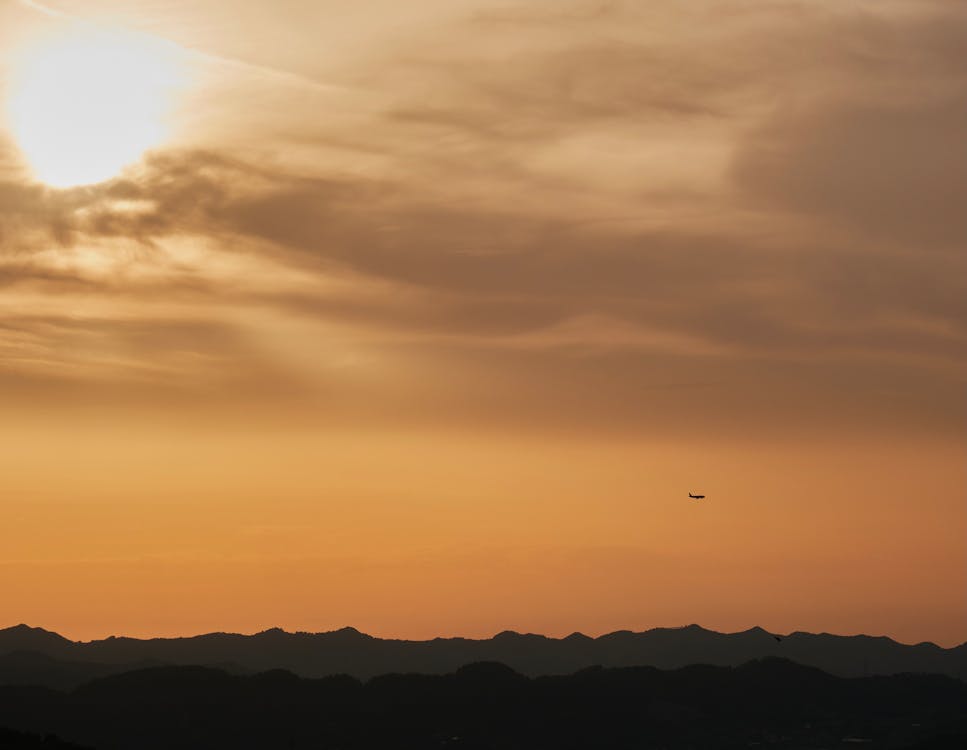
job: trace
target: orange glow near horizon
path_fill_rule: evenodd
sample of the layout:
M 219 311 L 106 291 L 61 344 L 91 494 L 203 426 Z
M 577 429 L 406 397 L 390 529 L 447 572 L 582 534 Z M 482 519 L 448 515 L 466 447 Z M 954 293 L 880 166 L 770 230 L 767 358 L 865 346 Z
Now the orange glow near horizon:
M 947 606 L 965 586 L 964 509 L 948 491 L 964 478 L 958 450 L 927 450 L 905 472 L 877 479 L 877 468 L 909 455 L 913 445 L 843 444 L 834 456 L 791 446 L 616 442 L 605 447 L 564 440 L 494 442 L 443 435 L 330 436 L 326 438 L 230 435 L 162 438 L 133 430 L 128 436 L 94 435 L 74 447 L 46 435 L 43 443 L 61 459 L 60 475 L 42 478 L 29 440 L 4 460 L 9 516 L 0 538 L 6 558 L 0 568 L 7 613 L 72 637 L 185 635 L 213 631 L 253 632 L 277 625 L 289 630 L 324 631 L 348 625 L 383 637 L 488 636 L 507 628 L 560 636 L 689 624 L 732 632 L 757 625 L 780 632 L 799 630 L 886 634 L 903 641 L 934 640 L 946 646 L 958 644 L 963 612 Z M 685 492 L 698 481 L 710 496 L 704 503 L 689 502 Z M 751 481 L 743 468 L 753 456 L 767 467 Z M 914 520 L 905 510 L 914 495 L 919 509 Z M 704 454 L 700 481 L 695 470 L 695 454 Z

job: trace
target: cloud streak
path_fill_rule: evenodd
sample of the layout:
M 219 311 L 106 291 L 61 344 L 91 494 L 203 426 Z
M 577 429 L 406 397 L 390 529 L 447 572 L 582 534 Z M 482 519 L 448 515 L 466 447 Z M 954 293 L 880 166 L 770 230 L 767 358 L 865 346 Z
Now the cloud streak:
M 113 182 L 59 193 L 9 177 L 0 186 L 1 283 L 25 299 L 111 299 L 122 309 L 112 346 L 124 351 L 134 298 L 146 299 L 138 357 L 177 338 L 189 349 L 226 357 L 233 367 L 312 381 L 318 371 L 301 372 L 306 357 L 278 356 L 251 343 L 272 335 L 251 322 L 266 310 L 275 330 L 300 330 L 306 347 L 334 330 L 352 362 L 380 362 L 392 372 L 432 372 L 474 391 L 466 362 L 525 401 L 541 389 L 562 410 L 580 381 L 630 397 L 636 382 L 692 382 L 696 366 L 726 385 L 722 411 L 738 415 L 756 372 L 821 368 L 813 396 L 837 411 L 841 395 L 863 392 L 865 376 L 894 380 L 901 392 L 950 394 L 962 372 L 967 316 L 959 211 L 967 170 L 958 141 L 967 120 L 959 93 L 967 75 L 963 51 L 948 31 L 962 13 L 943 5 L 903 6 L 903 13 L 835 11 L 824 5 L 747 6 L 718 26 L 685 24 L 691 13 L 713 22 L 718 11 L 693 3 L 685 13 L 620 4 L 583 5 L 547 18 L 535 45 L 518 44 L 533 33 L 534 19 L 512 12 L 470 15 L 433 40 L 417 34 L 341 73 L 345 90 L 380 91 L 348 132 L 342 119 L 312 123 L 292 101 L 293 129 L 269 159 L 246 147 L 230 153 L 214 144 L 161 149 Z M 597 410 L 624 424 L 603 394 L 571 412 L 577 425 Z M 209 324 L 249 342 L 240 350 L 225 337 L 192 338 L 192 326 Z M 766 377 L 777 399 L 796 392 L 801 378 Z M 327 167 L 327 154 L 342 166 L 366 151 L 369 169 Z M 387 400 L 405 399 L 405 387 L 386 387 Z M 938 425 L 945 421 L 935 403 L 927 409 Z M 96 325 L 108 326 L 111 315 L 99 309 Z

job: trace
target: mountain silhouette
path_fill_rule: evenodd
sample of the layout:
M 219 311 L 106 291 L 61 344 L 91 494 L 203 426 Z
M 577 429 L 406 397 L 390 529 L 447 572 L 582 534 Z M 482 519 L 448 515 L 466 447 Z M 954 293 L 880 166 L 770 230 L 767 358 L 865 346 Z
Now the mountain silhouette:
M 282 670 L 242 676 L 200 666 L 156 667 L 99 678 L 67 692 L 35 687 L 0 686 L 0 725 L 35 735 L 53 733 L 67 741 L 103 750 L 341 748 L 345 750 L 376 748 L 519 748 L 528 750 L 586 748 L 775 748 L 840 747 L 851 740 L 875 748 L 967 748 L 967 683 L 941 675 L 906 675 L 845 679 L 780 658 L 769 658 L 734 667 L 699 665 L 664 671 L 652 667 L 590 668 L 572 674 L 530 678 L 496 662 L 473 663 L 446 675 L 386 674 L 364 682 L 345 675 L 308 680 Z
M 75 645 L 73 642 L 56 633 L 39 628 L 22 624 L 0 630 L 0 653 L 7 653 L 15 651 L 34 651 L 52 656 L 67 655 L 71 647 Z
M 17 651 L 0 655 L 0 685 L 7 684 L 39 685 L 56 688 L 71 688 L 96 678 L 148 665 L 114 665 L 89 662 L 79 662 L 57 659 L 36 651 Z
M 560 639 L 506 631 L 489 639 L 441 638 L 425 641 L 378 639 L 350 628 L 321 633 L 291 633 L 275 628 L 252 635 L 217 633 L 181 638 L 140 639 L 120 637 L 77 643 L 51 632 L 22 625 L 0 631 L 0 684 L 31 684 L 69 688 L 96 677 L 153 664 L 215 666 L 238 675 L 281 668 L 307 678 L 346 673 L 362 680 L 388 673 L 446 674 L 474 662 L 499 662 L 527 676 L 567 674 L 592 666 L 616 667 L 643 666 L 673 669 L 693 664 L 735 666 L 754 660 L 777 656 L 842 677 L 854 677 L 908 673 L 936 673 L 967 680 L 967 644 L 947 649 L 928 643 L 905 645 L 884 637 L 791 633 L 779 640 L 761 627 L 727 635 L 692 625 L 681 628 L 660 628 L 642 632 L 620 631 L 594 638 L 578 633 Z

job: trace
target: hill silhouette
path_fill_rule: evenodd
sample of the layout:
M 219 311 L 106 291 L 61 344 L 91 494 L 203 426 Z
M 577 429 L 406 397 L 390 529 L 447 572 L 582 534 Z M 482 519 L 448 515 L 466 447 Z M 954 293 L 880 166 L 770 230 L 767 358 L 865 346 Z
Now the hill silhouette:
M 489 639 L 439 638 L 423 642 L 375 638 L 351 628 L 322 633 L 291 633 L 275 628 L 252 635 L 217 633 L 181 638 L 138 639 L 119 637 L 76 643 L 46 630 L 21 625 L 0 631 L 0 684 L 33 684 L 51 687 L 73 687 L 94 678 L 153 664 L 217 666 L 229 672 L 244 674 L 282 668 L 305 678 L 347 673 L 361 680 L 387 673 L 446 674 L 474 662 L 500 662 L 527 676 L 567 674 L 592 666 L 616 667 L 645 666 L 673 669 L 693 664 L 735 666 L 754 660 L 778 656 L 843 677 L 917 673 L 943 674 L 967 680 L 967 644 L 946 650 L 930 643 L 904 645 L 885 637 L 843 636 L 797 632 L 783 636 L 780 642 L 761 627 L 727 635 L 693 625 L 682 628 L 660 628 L 642 632 L 620 631 L 593 638 L 576 633 L 562 639 L 505 631 Z
M 281 670 L 238 676 L 207 667 L 154 667 L 96 679 L 67 692 L 35 687 L 0 687 L 0 725 L 35 734 L 53 732 L 68 741 L 104 750 L 330 748 L 361 750 L 372 748 L 556 748 L 742 748 L 759 746 L 775 748 L 842 747 L 845 740 L 873 748 L 967 748 L 967 683 L 942 675 L 906 675 L 845 679 L 782 659 L 769 658 L 734 667 L 695 665 L 673 671 L 650 667 L 592 668 L 563 676 L 526 677 L 500 663 L 472 663 L 446 675 L 386 674 L 364 682 L 345 675 L 308 680 Z

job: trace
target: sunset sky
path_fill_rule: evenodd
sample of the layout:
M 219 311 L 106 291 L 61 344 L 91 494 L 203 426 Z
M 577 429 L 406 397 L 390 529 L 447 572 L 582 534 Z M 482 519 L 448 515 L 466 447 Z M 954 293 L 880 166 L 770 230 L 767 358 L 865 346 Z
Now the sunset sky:
M 866 633 L 951 646 L 967 640 L 967 49 L 967 3 L 930 0 L 0 0 L 0 628 L 25 621 L 76 638 L 342 628 L 345 624 L 382 637 L 488 636 L 505 629 L 564 635 L 698 623 L 710 629 Z

